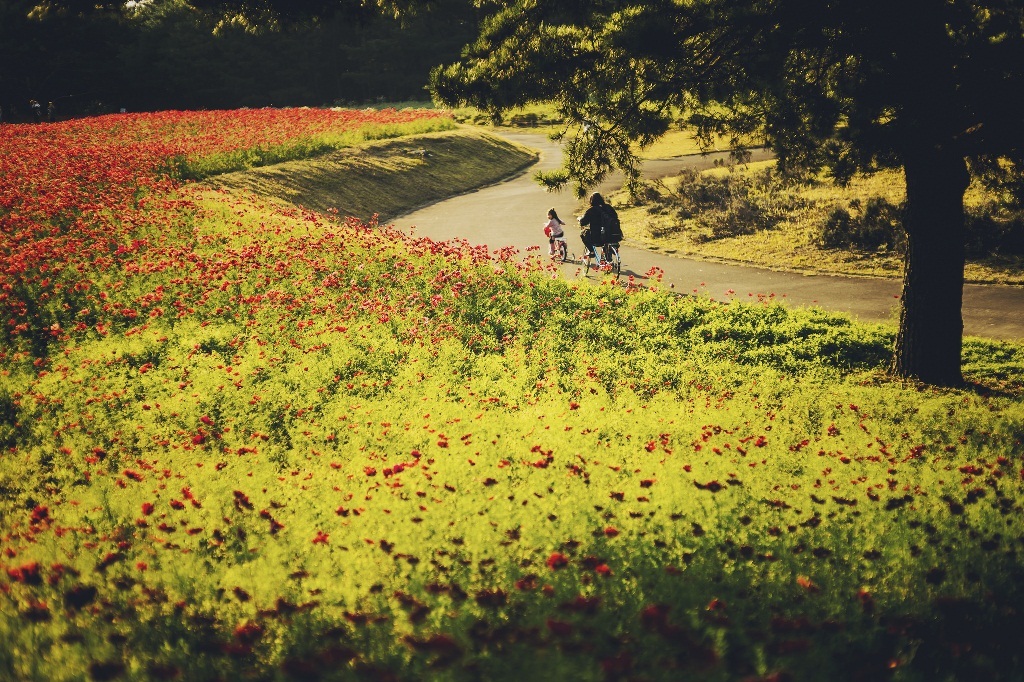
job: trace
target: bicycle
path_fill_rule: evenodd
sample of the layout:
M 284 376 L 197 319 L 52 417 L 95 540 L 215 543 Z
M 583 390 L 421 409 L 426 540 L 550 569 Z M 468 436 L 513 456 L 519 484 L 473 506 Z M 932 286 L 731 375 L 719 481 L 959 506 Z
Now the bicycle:
M 584 270 L 584 275 L 588 275 L 591 268 L 598 269 L 604 272 L 612 272 L 617 280 L 621 272 L 621 258 L 619 252 L 619 243 L 610 243 L 598 248 L 602 249 L 600 254 L 592 253 L 588 250 L 584 251 L 582 259 Z M 591 261 L 596 257 L 596 262 Z
M 553 237 L 555 248 L 555 253 L 550 257 L 563 263 L 569 260 L 568 246 L 564 236 Z

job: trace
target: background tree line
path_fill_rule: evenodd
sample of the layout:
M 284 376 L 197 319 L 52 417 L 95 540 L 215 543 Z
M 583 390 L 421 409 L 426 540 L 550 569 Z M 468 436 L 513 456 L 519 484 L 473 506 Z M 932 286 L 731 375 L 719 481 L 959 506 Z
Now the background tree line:
M 441 0 L 427 10 L 400 17 L 359 2 L 340 2 L 328 16 L 305 14 L 303 3 L 291 3 L 291 16 L 254 15 L 220 3 L 180 0 L 152 0 L 136 3 L 39 3 L 35 0 L 0 0 L 0 103 L 5 121 L 30 119 L 29 100 L 39 100 L 44 118 L 48 102 L 54 102 L 58 117 L 114 111 L 123 107 L 132 111 L 149 110 L 345 104 L 430 98 L 424 89 L 432 65 L 457 58 L 462 47 L 478 33 L 477 10 L 465 1 Z

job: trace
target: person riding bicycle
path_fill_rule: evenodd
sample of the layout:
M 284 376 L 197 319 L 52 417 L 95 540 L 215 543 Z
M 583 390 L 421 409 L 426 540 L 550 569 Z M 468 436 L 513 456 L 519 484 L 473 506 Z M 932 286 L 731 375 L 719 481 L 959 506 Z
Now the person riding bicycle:
M 561 226 L 565 224 L 558 216 L 554 208 L 550 208 L 546 215 L 548 219 L 543 228 L 544 234 L 548 237 L 549 245 L 549 255 L 553 256 L 556 255 L 556 240 L 564 236 L 564 232 Z
M 587 253 L 592 257 L 601 258 L 596 249 L 612 243 L 617 244 L 622 238 L 618 216 L 614 209 L 606 203 L 600 193 L 594 192 L 590 197 L 589 202 L 590 206 L 579 220 L 581 227 L 580 235 Z

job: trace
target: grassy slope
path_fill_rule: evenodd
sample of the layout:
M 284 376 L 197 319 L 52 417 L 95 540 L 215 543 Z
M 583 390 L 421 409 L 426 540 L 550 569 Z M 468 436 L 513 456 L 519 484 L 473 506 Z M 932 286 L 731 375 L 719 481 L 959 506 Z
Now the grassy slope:
M 1018 345 L 969 342 L 968 374 L 988 389 L 938 392 L 889 382 L 879 373 L 892 338 L 882 328 L 855 326 L 838 316 L 776 305 L 726 304 L 616 286 L 577 286 L 543 271 L 487 261 L 471 250 L 272 211 L 252 200 L 224 202 L 214 194 L 166 245 L 188 267 L 145 273 L 115 295 L 129 301 L 160 287 L 183 308 L 68 345 L 46 372 L 12 361 L 1 383 L 23 424 L 1 459 L 8 592 L 0 600 L 0 671 L 25 679 L 78 679 L 124 669 L 123 678 L 388 679 L 682 679 L 730 680 L 776 673 L 832 679 L 934 679 L 940 670 L 970 680 L 989 672 L 1020 674 L 1010 624 L 1022 604 L 1019 579 L 1022 351 Z
M 274 197 L 318 211 L 338 210 L 341 215 L 368 219 L 375 213 L 387 220 L 424 204 L 498 181 L 532 164 L 536 159 L 536 154 L 522 147 L 478 131 L 460 130 L 404 138 L 337 152 L 307 160 L 288 162 L 241 172 L 218 175 L 208 181 L 213 187 L 253 191 L 261 196 Z
M 1021 537 L 1024 352 L 1018 345 L 968 341 L 965 362 L 973 390 L 932 390 L 888 381 L 882 373 L 892 332 L 813 310 L 707 301 L 615 286 L 577 286 L 541 269 L 490 261 L 466 247 L 413 240 L 209 192 L 173 227 L 139 226 L 148 243 L 109 271 L 111 306 L 144 305 L 143 315 L 65 344 L 44 368 L 21 356 L 6 358 L 0 376 L 5 449 L 0 452 L 3 589 L 0 601 L 0 676 L 12 679 L 590 679 L 971 679 L 1020 677 Z

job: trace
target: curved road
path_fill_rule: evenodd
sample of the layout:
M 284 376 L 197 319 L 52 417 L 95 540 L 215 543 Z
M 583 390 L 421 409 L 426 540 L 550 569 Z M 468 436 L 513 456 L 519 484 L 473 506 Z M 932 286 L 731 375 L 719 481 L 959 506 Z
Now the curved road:
M 652 267 L 664 270 L 664 284 L 681 293 L 704 292 L 715 299 L 773 297 L 798 305 L 813 305 L 847 314 L 866 322 L 897 322 L 902 281 L 896 280 L 820 275 L 807 275 L 683 258 L 632 247 L 627 241 L 623 247 L 623 276 L 632 275 L 641 284 Z M 566 223 L 570 253 L 582 250 L 575 231 L 574 212 L 580 210 L 580 203 L 569 193 L 548 193 L 531 178 L 535 171 L 557 168 L 563 160 L 560 147 L 543 135 L 532 133 L 501 133 L 504 137 L 540 151 L 539 163 L 513 179 L 417 210 L 392 221 L 397 227 L 436 239 L 464 238 L 475 244 L 485 244 L 493 249 L 511 245 L 525 252 L 528 247 L 541 245 L 545 255 L 548 247 L 541 230 L 548 208 L 554 208 Z M 1024 288 L 998 285 L 969 285 L 965 285 L 963 313 L 965 334 L 1007 340 L 1024 340 Z M 644 166 L 645 178 L 659 177 L 676 173 L 682 166 L 709 167 L 720 154 L 653 161 Z M 576 277 L 577 266 L 569 263 L 562 266 L 566 277 Z M 618 187 L 622 182 L 613 178 L 599 188 L 604 192 Z

